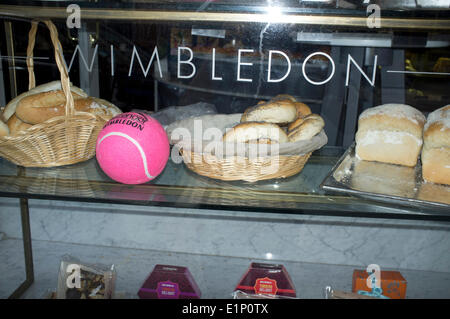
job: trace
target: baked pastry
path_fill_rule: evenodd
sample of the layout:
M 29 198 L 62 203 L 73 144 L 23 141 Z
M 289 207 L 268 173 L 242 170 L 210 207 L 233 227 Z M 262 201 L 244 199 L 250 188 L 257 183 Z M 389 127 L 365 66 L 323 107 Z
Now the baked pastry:
M 317 114 L 313 114 L 311 113 L 304 116 L 300 116 L 293 122 L 289 124 L 288 128 L 288 132 L 290 132 L 292 131 L 303 123 L 306 118 L 315 118 L 319 119 L 323 121 L 323 119 Z
M 15 114 L 24 122 L 31 124 L 38 124 L 56 116 L 60 116 L 65 114 L 65 107 L 66 99 L 63 91 L 59 90 L 54 91 L 44 92 L 27 96 L 20 100 L 17 105 Z M 72 93 L 75 105 L 75 109 L 81 111 L 79 104 L 77 100 L 82 99 L 82 97 L 76 93 Z
M 401 104 L 385 104 L 365 110 L 359 117 L 358 124 L 358 130 L 355 137 L 356 143 L 356 157 L 363 160 L 380 162 L 410 166 L 415 166 L 422 146 L 422 134 L 425 121 L 425 116 L 418 110 L 410 106 Z
M 10 135 L 12 136 L 17 134 L 18 132 L 23 131 L 27 129 L 33 125 L 26 123 L 22 121 L 14 114 L 9 118 L 7 124 L 10 131 Z
M 256 105 L 247 109 L 244 113 L 241 118 L 241 123 L 246 122 L 262 122 L 280 124 L 286 124 L 291 122 L 295 120 L 297 116 L 297 110 L 293 102 L 289 100 L 273 100 L 266 103 Z
M 425 181 L 434 183 L 450 185 L 450 104 L 429 114 L 424 129 L 423 140 L 424 138 L 424 144 L 421 157 L 422 163 L 422 176 Z
M 61 81 L 53 81 L 48 83 L 37 86 L 34 88 L 19 95 L 13 99 L 7 104 L 3 113 L 4 120 L 7 121 L 15 113 L 18 103 L 24 98 L 30 95 L 36 94 L 38 93 L 52 91 L 57 90 L 61 90 Z M 71 91 L 82 97 L 87 97 L 87 95 L 84 91 L 79 88 L 74 86 L 71 83 Z
M 325 124 L 324 120 L 319 115 L 315 114 L 311 114 L 303 119 L 302 120 L 301 124 L 297 126 L 292 128 L 292 130 L 289 130 L 288 135 L 290 142 L 295 142 L 303 140 L 308 140 L 319 133 L 323 128 Z
M 63 116 L 65 113 L 65 97 L 63 91 L 52 91 L 35 94 L 25 97 L 19 102 L 16 110 L 16 114 L 19 119 L 26 123 L 33 124 L 38 124 L 57 116 Z M 83 98 L 76 93 L 72 93 L 74 97 L 74 107 L 76 111 L 83 112 L 87 112 L 98 115 L 107 120 L 118 114 L 122 113 L 116 106 L 102 99 L 87 97 L 89 98 Z
M 9 135 L 10 132 L 8 127 L 4 122 L 0 120 L 0 137 L 3 136 Z
M 304 118 L 302 117 L 298 117 L 295 121 L 289 124 L 288 128 L 288 132 L 292 131 L 299 126 L 304 122 Z
M 237 142 L 243 143 L 254 142 L 267 144 L 276 143 L 284 143 L 289 142 L 288 138 L 286 134 L 278 125 L 270 123 L 254 122 L 248 122 L 244 123 L 241 123 L 235 126 L 231 129 L 226 132 L 223 136 L 223 142 Z
M 280 94 L 271 99 L 271 101 L 281 101 L 285 100 L 293 102 L 295 107 L 297 108 L 297 118 L 302 117 L 304 117 L 312 113 L 311 110 L 308 105 L 298 101 L 292 96 L 288 94 Z M 260 104 L 260 102 L 257 103 Z
M 297 111 L 297 118 L 304 117 L 309 115 L 313 113 L 312 112 L 308 105 L 305 104 L 301 102 L 294 102 L 294 106 L 296 107 Z

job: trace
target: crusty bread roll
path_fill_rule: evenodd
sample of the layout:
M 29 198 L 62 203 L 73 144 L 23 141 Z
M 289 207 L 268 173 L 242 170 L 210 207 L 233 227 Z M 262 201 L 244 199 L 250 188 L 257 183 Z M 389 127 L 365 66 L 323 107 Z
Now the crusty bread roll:
M 294 102 L 294 106 L 296 107 L 297 111 L 297 118 L 304 117 L 308 116 L 308 115 L 312 114 L 312 112 L 308 105 L 305 104 L 301 102 Z
M 425 116 L 418 110 L 410 106 L 401 104 L 386 104 L 365 110 L 360 116 L 358 122 L 358 130 L 355 137 L 356 143 L 356 154 L 359 159 L 370 161 L 375 161 L 408 166 L 415 166 L 422 147 L 422 134 L 425 121 Z
M 36 95 L 26 97 L 20 101 L 15 114 L 24 122 L 31 124 L 39 124 L 57 116 L 63 116 L 65 113 L 65 98 L 62 91 L 53 91 L 36 94 Z M 105 100 L 91 97 L 86 98 L 82 98 L 74 93 L 74 105 L 75 111 L 82 112 L 88 112 L 99 116 L 106 120 L 108 120 L 121 113 L 120 109 L 111 103 Z M 45 104 L 47 102 L 56 104 Z
M 31 124 L 38 124 L 56 116 L 60 116 L 65 114 L 65 109 L 66 99 L 63 90 L 56 90 L 54 91 L 44 92 L 26 96 L 19 101 L 16 108 L 16 115 L 24 122 Z M 75 103 L 75 109 L 78 111 L 85 111 L 79 107 L 86 107 L 85 103 L 77 104 L 77 100 L 82 99 L 82 97 L 76 93 L 72 92 Z
M 248 108 L 244 113 L 241 118 L 241 123 L 246 122 L 262 122 L 280 124 L 286 124 L 291 122 L 296 119 L 297 112 L 296 108 L 292 102 L 288 100 L 280 100 L 278 101 L 270 101 L 266 103 L 257 105 L 253 107 Z
M 288 128 L 288 132 L 292 131 L 296 128 L 300 126 L 304 121 L 304 118 L 302 117 L 298 117 L 295 121 L 289 124 Z
M 3 113 L 4 120 L 7 121 L 15 113 L 17 105 L 23 98 L 34 94 L 56 90 L 61 90 L 61 81 L 54 81 L 37 86 L 34 88 L 19 95 L 13 99 L 7 104 Z M 87 97 L 87 95 L 84 91 L 79 88 L 74 86 L 71 83 L 71 91 L 77 94 L 82 97 Z
M 424 132 L 423 136 L 424 140 L 424 144 L 421 157 L 422 165 L 422 175 L 424 180 L 428 182 L 450 185 L 450 104 L 429 114 L 424 128 Z
M 254 122 L 248 122 L 244 123 L 241 123 L 235 126 L 231 129 L 226 132 L 223 136 L 223 142 L 235 142 L 242 143 L 255 142 L 267 144 L 268 143 L 285 143 L 289 141 L 286 134 L 278 125 L 270 123 Z
M 4 122 L 0 120 L 0 137 L 9 135 L 10 131 L 9 133 L 9 129 L 8 127 Z
M 323 128 L 325 124 L 324 120 L 319 115 L 315 114 L 311 114 L 303 119 L 303 121 L 300 125 L 289 131 L 288 136 L 290 142 L 295 142 L 303 140 L 307 140 L 318 134 Z
M 7 123 L 8 127 L 10 131 L 10 135 L 13 136 L 17 134 L 18 132 L 23 131 L 27 129 L 33 125 L 26 123 L 22 121 L 14 114 L 14 115 L 10 117 Z

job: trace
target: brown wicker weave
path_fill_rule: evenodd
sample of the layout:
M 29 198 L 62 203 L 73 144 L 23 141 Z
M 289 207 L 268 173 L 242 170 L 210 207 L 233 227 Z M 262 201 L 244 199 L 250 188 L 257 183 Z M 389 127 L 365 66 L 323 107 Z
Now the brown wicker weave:
M 5 136 L 0 138 L 0 156 L 20 166 L 29 167 L 52 167 L 78 163 L 92 158 L 95 154 L 96 139 L 105 122 L 101 117 L 85 112 L 75 112 L 73 98 L 71 93 L 68 73 L 62 55 L 62 50 L 55 25 L 49 19 L 44 21 L 50 31 L 56 62 L 61 75 L 61 85 L 66 97 L 65 115 L 53 118 L 45 122 L 35 125 L 24 131 L 20 132 L 14 136 Z M 33 58 L 33 52 L 37 28 L 39 21 L 33 21 L 29 36 L 29 41 L 27 51 L 27 61 L 29 76 L 29 89 L 35 88 L 35 80 Z
M 286 178 L 295 175 L 301 171 L 312 153 L 302 155 L 282 155 L 270 157 L 259 157 L 254 159 L 250 159 L 245 157 L 239 157 L 234 156 L 219 158 L 213 155 L 208 154 L 196 153 L 190 150 L 190 154 L 182 150 L 181 152 L 186 166 L 191 170 L 200 175 L 216 179 L 227 181 L 243 180 L 250 182 L 278 178 Z

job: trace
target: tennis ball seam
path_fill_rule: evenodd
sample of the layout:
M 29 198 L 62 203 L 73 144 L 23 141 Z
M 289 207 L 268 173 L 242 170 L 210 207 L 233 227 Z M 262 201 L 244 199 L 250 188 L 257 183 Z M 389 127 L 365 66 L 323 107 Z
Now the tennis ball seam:
M 124 138 L 128 140 L 134 144 L 137 148 L 140 154 L 143 161 L 144 169 L 146 175 L 149 179 L 153 179 L 154 177 L 150 174 L 148 170 L 147 159 L 144 151 L 138 142 L 134 139 L 128 135 L 120 132 L 111 132 L 109 133 L 108 133 L 100 139 L 97 145 L 97 146 L 101 144 L 102 141 L 106 138 L 110 136 L 119 136 Z

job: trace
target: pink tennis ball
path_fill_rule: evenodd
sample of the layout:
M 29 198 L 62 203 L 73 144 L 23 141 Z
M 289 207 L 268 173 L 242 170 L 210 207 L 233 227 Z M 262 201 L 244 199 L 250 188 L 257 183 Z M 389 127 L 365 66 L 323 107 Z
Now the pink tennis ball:
M 96 158 L 102 170 L 112 179 L 118 182 L 126 184 L 141 184 L 150 181 L 159 175 L 163 170 L 169 158 L 170 148 L 168 138 L 164 129 L 158 121 L 143 113 L 139 113 L 129 112 L 118 115 L 107 122 L 101 131 L 97 138 L 96 151 Z

